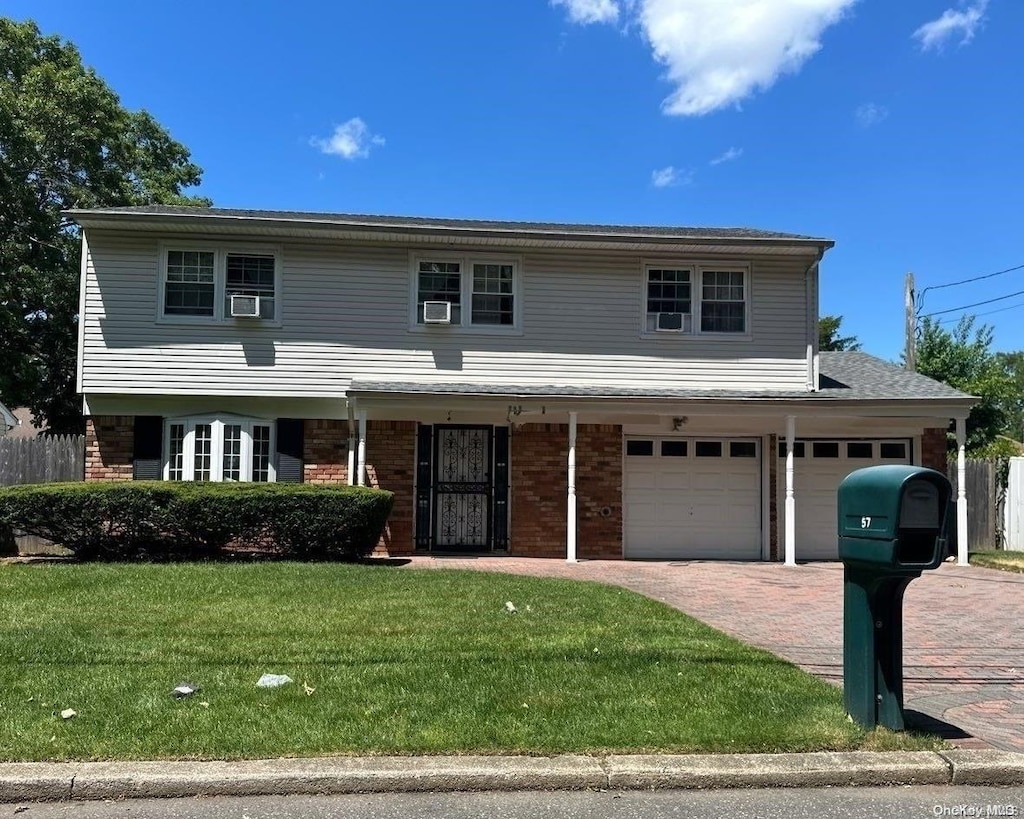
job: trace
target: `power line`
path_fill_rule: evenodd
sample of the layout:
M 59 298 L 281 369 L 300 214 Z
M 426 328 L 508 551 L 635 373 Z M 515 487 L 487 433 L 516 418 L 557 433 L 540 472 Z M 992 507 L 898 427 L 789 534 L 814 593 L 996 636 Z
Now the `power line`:
M 979 317 L 1007 311 L 1024 307 L 1024 302 L 1022 302 L 1017 304 L 980 313 L 972 314 L 976 317 Z M 956 318 L 944 319 L 937 322 L 939 324 L 950 324 L 959 321 L 962 316 Z
M 987 274 L 981 275 L 975 277 L 962 280 L 939 285 L 935 285 L 924 288 L 919 295 L 923 297 L 924 293 L 930 290 L 936 290 L 975 282 L 991 278 L 1018 270 L 1024 269 L 1024 263 L 1013 267 Z
M 962 306 L 933 312 L 919 317 L 926 318 L 949 313 L 968 310 L 973 307 L 980 306 L 1000 301 L 1018 296 L 1024 295 L 1024 289 L 1013 293 L 990 299 Z

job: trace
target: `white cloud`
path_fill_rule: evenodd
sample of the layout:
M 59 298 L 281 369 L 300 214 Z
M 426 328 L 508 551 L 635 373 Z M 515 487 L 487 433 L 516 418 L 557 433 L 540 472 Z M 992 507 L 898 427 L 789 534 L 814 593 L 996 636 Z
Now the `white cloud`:
M 550 0 L 552 6 L 560 6 L 566 9 L 571 22 L 580 24 L 603 23 L 613 23 L 617 21 L 620 10 L 615 0 Z
M 960 46 L 969 43 L 973 38 L 977 29 L 982 22 L 989 0 L 978 0 L 961 11 L 948 9 L 938 18 L 922 25 L 911 35 L 918 40 L 922 51 L 942 48 L 952 37 L 960 36 Z
M 709 164 L 716 165 L 736 160 L 741 157 L 744 149 L 740 148 L 731 147 L 718 157 L 711 160 Z
M 622 0 L 618 9 L 612 0 L 550 0 L 570 8 L 570 18 L 578 22 L 615 22 L 620 11 L 634 15 L 658 62 L 665 66 L 665 77 L 677 87 L 663 103 L 663 110 L 670 115 L 699 116 L 738 103 L 755 93 L 769 88 L 784 74 L 798 72 L 805 62 L 821 48 L 820 38 L 824 31 L 839 20 L 858 0 Z M 577 19 L 572 11 L 576 7 L 581 15 L 585 9 L 603 9 Z
M 651 182 L 654 187 L 659 188 L 672 187 L 691 184 L 693 180 L 694 175 L 692 171 L 682 170 L 670 165 L 663 168 L 652 171 L 651 176 Z
M 862 128 L 868 128 L 881 122 L 888 116 L 888 109 L 882 106 L 869 102 L 861 105 L 856 108 L 854 115 L 857 122 Z
M 368 157 L 372 146 L 383 146 L 386 142 L 382 136 L 372 134 L 364 121 L 358 117 L 354 117 L 343 124 L 335 127 L 333 134 L 327 138 L 321 138 L 315 137 L 310 140 L 311 144 L 325 154 L 338 156 L 348 160 Z

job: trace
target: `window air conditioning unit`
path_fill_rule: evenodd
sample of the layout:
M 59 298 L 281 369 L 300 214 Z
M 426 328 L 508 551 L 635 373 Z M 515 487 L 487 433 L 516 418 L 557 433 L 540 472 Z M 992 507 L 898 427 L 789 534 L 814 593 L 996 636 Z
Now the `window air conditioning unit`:
M 232 317 L 256 318 L 260 318 L 260 296 L 248 295 L 232 294 L 230 297 L 230 313 Z
M 424 324 L 451 324 L 451 303 L 447 301 L 425 301 L 423 308 Z
M 683 313 L 657 312 L 656 330 L 663 332 L 684 332 L 685 328 L 685 319 L 688 315 Z

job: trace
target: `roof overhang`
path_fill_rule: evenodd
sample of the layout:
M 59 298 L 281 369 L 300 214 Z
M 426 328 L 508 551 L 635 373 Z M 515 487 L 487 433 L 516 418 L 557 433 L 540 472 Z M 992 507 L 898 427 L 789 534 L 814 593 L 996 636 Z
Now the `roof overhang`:
M 485 223 L 481 225 L 422 223 L 410 220 L 395 224 L 385 220 L 375 221 L 370 217 L 345 217 L 302 215 L 238 215 L 219 213 L 152 213 L 95 209 L 72 209 L 63 213 L 88 230 L 102 230 L 220 236 L 256 236 L 264 238 L 321 239 L 407 244 L 514 248 L 690 253 L 819 257 L 835 243 L 830 240 L 817 238 L 728 235 L 702 236 L 681 231 L 651 234 L 619 227 L 573 226 L 518 227 L 514 224 Z

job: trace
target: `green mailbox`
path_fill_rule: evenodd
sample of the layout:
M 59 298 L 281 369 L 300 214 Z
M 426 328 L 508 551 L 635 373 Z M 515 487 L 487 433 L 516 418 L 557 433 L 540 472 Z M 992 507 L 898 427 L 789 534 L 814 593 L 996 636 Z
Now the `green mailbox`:
M 902 655 L 902 600 L 907 585 L 925 570 L 938 568 L 946 554 L 946 523 L 952 488 L 947 478 L 934 470 L 902 465 L 887 465 L 856 470 L 840 483 L 838 494 L 839 557 L 844 562 L 844 699 L 847 711 L 859 724 L 869 728 L 882 725 L 896 731 L 904 729 Z

